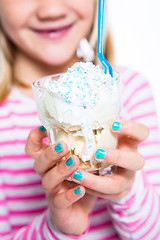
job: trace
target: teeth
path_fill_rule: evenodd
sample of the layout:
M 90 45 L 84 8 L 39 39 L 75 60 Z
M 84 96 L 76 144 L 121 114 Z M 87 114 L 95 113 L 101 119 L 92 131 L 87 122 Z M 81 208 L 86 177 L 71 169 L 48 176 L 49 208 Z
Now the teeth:
M 67 29 L 71 26 L 67 26 L 65 27 L 54 29 L 44 30 L 40 30 L 40 32 L 48 33 L 57 32 L 59 32 Z

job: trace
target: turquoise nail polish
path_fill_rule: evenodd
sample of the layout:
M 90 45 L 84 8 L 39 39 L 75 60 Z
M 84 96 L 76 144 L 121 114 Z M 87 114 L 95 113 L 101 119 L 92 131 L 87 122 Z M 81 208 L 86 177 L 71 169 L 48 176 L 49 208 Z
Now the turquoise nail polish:
M 66 161 L 66 165 L 69 167 L 74 165 L 73 157 L 72 156 Z
M 77 180 L 81 180 L 83 177 L 83 173 L 77 170 L 77 171 L 74 172 L 73 178 Z
M 62 147 L 61 143 L 59 143 L 55 146 L 55 150 L 57 153 L 61 153 L 62 151 Z
M 40 126 L 39 129 L 40 132 L 45 132 L 46 130 L 47 129 L 43 126 Z
M 76 195 L 80 195 L 81 194 L 81 190 L 80 187 L 79 187 L 75 189 L 74 192 Z
M 98 160 L 100 158 L 104 158 L 106 154 L 105 150 L 101 149 L 97 149 L 96 154 L 95 152 L 95 156 Z
M 114 123 L 113 121 L 112 128 L 114 130 L 119 130 L 121 127 L 121 123 L 116 121 Z

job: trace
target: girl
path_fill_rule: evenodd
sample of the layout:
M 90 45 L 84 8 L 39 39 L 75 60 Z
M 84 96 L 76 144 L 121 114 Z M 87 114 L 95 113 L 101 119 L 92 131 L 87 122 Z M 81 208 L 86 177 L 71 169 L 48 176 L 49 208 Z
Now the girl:
M 160 228 L 159 209 L 160 203 L 158 175 L 160 168 L 159 158 L 160 152 L 155 110 L 149 85 L 141 75 L 124 68 L 117 68 L 121 76 L 123 87 L 123 110 L 120 119 L 128 119 L 112 123 L 111 130 L 119 138 L 118 149 L 105 149 L 101 160 L 118 166 L 117 172 L 109 177 L 101 177 L 93 175 L 79 169 L 79 159 L 74 156 L 56 166 L 56 162 L 68 153 L 67 144 L 62 142 L 50 147 L 41 140 L 47 136 L 44 127 L 39 127 L 40 123 L 37 116 L 36 108 L 31 87 L 33 81 L 43 76 L 66 71 L 75 61 L 83 61 L 75 54 L 82 38 L 87 38 L 92 46 L 96 47 L 96 24 L 97 0 L 0 0 L 0 26 L 1 55 L 0 96 L 1 100 L 0 111 L 0 224 L 0 235 L 1 239 L 85 239 L 99 240 L 106 239 L 158 239 L 160 235 Z M 113 63 L 113 54 L 111 40 L 108 32 L 106 38 L 106 58 Z M 72 176 L 72 182 L 65 181 L 67 176 Z M 81 50 L 84 60 L 86 51 Z M 146 159 L 145 170 L 141 170 L 144 165 Z M 148 138 L 148 128 L 151 130 Z M 27 155 L 25 154 L 25 143 Z

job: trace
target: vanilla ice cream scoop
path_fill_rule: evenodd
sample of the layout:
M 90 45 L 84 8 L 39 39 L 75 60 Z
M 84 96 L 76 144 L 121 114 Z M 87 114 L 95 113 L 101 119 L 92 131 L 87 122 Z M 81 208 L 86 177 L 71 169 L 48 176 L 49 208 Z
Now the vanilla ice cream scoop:
M 70 67 L 67 72 L 62 74 L 49 76 L 39 80 L 35 83 L 33 88 L 36 96 L 39 115 L 40 119 L 50 134 L 51 143 L 62 141 L 66 142 L 71 153 L 76 154 L 80 159 L 80 167 L 91 171 L 106 167 L 104 164 L 97 163 L 93 156 L 94 152 L 96 148 L 109 147 L 115 148 L 117 141 L 116 136 L 111 133 L 110 128 L 111 122 L 119 117 L 121 106 L 119 73 L 114 72 L 113 79 L 109 74 L 105 74 L 102 69 L 90 62 L 79 62 Z M 37 92 L 36 87 L 38 87 L 41 94 Z

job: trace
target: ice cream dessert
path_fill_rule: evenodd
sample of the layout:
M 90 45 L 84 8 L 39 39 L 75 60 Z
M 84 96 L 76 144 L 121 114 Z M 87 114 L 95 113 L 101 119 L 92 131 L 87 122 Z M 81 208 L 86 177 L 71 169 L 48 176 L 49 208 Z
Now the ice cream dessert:
M 100 168 L 104 168 L 107 166 L 96 161 L 93 156 L 95 149 L 106 147 L 116 148 L 117 140 L 115 135 L 111 133 L 110 128 L 111 121 L 117 119 L 119 115 L 121 106 L 119 84 L 119 74 L 115 72 L 113 78 L 108 74 L 104 74 L 103 70 L 98 66 L 96 66 L 90 62 L 79 62 L 75 64 L 65 73 L 58 75 L 49 76 L 45 78 L 41 79 L 34 83 L 34 91 L 36 96 L 39 115 L 40 119 L 49 132 L 51 143 L 62 141 L 67 143 L 70 153 L 78 156 L 80 160 L 80 167 L 89 171 L 93 171 Z M 38 94 L 36 87 L 38 87 Z

